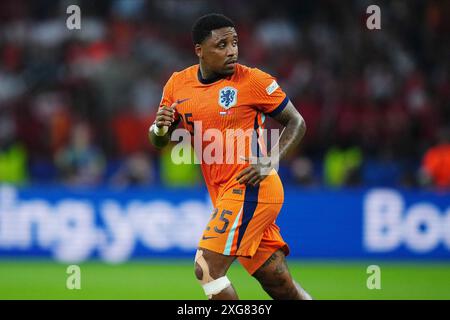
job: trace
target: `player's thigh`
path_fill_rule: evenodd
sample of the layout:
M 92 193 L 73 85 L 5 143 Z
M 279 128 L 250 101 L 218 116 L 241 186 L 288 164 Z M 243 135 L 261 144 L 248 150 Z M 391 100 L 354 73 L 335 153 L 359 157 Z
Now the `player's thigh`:
M 227 256 L 232 256 L 231 248 L 232 248 L 235 238 L 237 234 L 243 207 L 243 202 L 234 200 L 219 200 L 212 213 L 209 222 L 204 230 L 198 246 L 199 248 L 203 248 L 216 253 Z
M 239 228 L 239 233 L 237 241 L 237 255 L 244 257 L 254 257 L 265 240 L 270 241 L 280 238 L 278 228 L 274 223 L 282 207 L 282 204 L 256 203 L 255 204 L 249 203 L 244 207 L 241 224 Z M 274 244 L 277 245 L 278 241 Z
M 253 275 L 262 265 L 268 261 L 275 252 L 281 249 L 286 257 L 289 253 L 289 247 L 282 237 L 280 232 L 280 228 L 274 223 L 272 223 L 264 230 L 263 236 L 255 253 L 251 258 L 247 257 L 239 257 L 239 261 L 242 266 L 246 269 L 249 274 Z
M 281 210 L 282 204 L 270 204 L 253 202 L 230 200 L 220 200 L 218 203 L 205 230 L 199 243 L 199 247 L 205 248 L 209 250 L 229 256 L 239 256 L 250 257 L 254 256 L 257 251 L 264 234 L 273 223 Z
M 282 249 L 278 249 L 252 274 L 264 287 L 277 286 L 285 284 L 292 284 L 292 277 L 290 273 L 287 265 L 285 253 Z
M 195 261 L 195 274 L 197 279 L 201 280 L 206 278 L 211 280 L 219 278 L 225 275 L 236 257 L 234 256 L 228 256 L 203 248 L 199 247 L 196 254 Z M 207 275 L 204 275 L 206 271 Z

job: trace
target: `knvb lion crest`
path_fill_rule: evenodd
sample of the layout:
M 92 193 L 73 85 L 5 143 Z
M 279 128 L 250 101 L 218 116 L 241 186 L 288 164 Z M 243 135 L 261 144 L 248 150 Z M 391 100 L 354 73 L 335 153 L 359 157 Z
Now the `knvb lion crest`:
M 236 89 L 232 87 L 223 87 L 219 92 L 219 105 L 226 109 L 228 109 L 232 107 L 236 104 L 237 100 L 237 89 Z

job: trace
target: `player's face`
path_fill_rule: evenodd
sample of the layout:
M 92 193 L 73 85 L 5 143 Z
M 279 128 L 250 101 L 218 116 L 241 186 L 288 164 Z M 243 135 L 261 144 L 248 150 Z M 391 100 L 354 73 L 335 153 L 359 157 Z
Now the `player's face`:
M 202 63 L 203 67 L 207 68 L 209 72 L 213 72 L 213 73 L 227 76 L 233 74 L 235 70 L 235 66 L 238 56 L 238 38 L 235 29 L 231 27 L 225 27 L 211 31 L 211 36 L 204 40 L 200 47 L 196 48 Z

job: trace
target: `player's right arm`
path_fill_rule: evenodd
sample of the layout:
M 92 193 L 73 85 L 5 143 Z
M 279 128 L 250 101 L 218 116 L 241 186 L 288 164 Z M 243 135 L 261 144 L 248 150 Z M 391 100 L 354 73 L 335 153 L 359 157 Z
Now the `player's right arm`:
M 176 74 L 175 72 L 169 79 L 164 87 L 162 97 L 156 117 L 154 123 L 150 126 L 149 130 L 148 135 L 150 141 L 156 148 L 160 149 L 166 146 L 170 141 L 170 137 L 172 132 L 177 126 L 180 120 L 180 118 L 175 109 L 177 103 L 174 98 L 173 92 L 174 88 L 174 78 Z
M 166 146 L 170 141 L 170 136 L 171 134 L 178 124 L 178 122 L 175 118 L 175 106 L 178 104 L 175 102 L 169 107 L 163 105 L 157 112 L 155 121 L 150 128 L 148 133 L 150 142 L 157 148 L 160 149 Z

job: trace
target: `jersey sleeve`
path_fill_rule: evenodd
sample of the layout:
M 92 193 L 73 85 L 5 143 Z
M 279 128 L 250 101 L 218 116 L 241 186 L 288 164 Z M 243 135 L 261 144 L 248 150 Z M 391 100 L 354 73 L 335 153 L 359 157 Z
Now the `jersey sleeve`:
M 173 92 L 174 88 L 175 77 L 176 73 L 175 74 L 174 72 L 165 85 L 163 89 L 162 97 L 159 105 L 159 109 L 163 107 L 164 106 L 170 107 L 175 101 Z M 176 110 L 175 115 L 175 122 L 177 125 L 180 119 L 179 114 Z
M 252 103 L 258 110 L 272 117 L 280 113 L 286 106 L 289 101 L 289 99 L 280 87 L 275 78 L 268 74 L 256 68 L 254 68 L 250 78 L 250 91 L 252 95 Z

